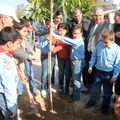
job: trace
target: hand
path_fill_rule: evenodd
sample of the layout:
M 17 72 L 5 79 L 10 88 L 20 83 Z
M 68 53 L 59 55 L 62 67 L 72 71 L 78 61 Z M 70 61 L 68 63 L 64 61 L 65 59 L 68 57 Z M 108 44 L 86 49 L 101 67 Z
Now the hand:
M 52 42 L 52 36 L 53 35 L 49 34 L 46 39 L 48 43 Z
M 27 81 L 27 80 L 26 76 L 21 73 L 20 76 L 20 80 L 24 81 L 22 82 L 26 81 Z
M 49 46 L 49 50 L 52 52 L 54 52 L 54 47 L 53 46 Z
M 11 113 L 10 117 L 13 118 L 17 115 L 17 112 L 11 112 Z
M 110 81 L 111 84 L 114 84 L 116 80 L 112 79 Z
M 39 54 L 33 51 L 32 54 L 29 54 L 29 58 L 30 60 L 34 60 L 39 61 L 40 57 L 41 56 L 37 55 Z
M 92 68 L 89 68 L 88 71 L 89 74 L 93 73 L 92 72 Z

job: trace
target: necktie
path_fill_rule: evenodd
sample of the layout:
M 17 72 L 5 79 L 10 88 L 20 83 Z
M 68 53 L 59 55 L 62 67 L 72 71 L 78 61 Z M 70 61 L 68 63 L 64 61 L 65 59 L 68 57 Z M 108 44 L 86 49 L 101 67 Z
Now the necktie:
M 94 34 L 96 29 L 98 25 L 99 24 L 95 24 L 91 30 L 89 36 L 89 38 L 87 50 L 90 52 L 90 51 L 93 52 L 95 47 L 94 41 L 95 39 L 95 35 Z

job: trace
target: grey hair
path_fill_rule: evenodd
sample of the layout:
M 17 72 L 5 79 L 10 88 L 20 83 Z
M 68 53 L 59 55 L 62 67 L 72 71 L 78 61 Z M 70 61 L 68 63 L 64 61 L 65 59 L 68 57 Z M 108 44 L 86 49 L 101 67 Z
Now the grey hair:
M 93 11 L 93 15 L 97 13 L 103 13 L 104 15 L 104 10 L 101 8 L 95 8 Z
M 82 14 L 82 11 L 78 8 L 76 8 L 73 10 L 73 14 L 78 13 Z

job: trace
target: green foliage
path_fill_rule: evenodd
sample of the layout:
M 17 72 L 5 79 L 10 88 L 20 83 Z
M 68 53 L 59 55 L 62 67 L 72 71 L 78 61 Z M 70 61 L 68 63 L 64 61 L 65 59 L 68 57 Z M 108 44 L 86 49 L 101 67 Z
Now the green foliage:
M 63 12 L 66 20 L 67 19 L 68 19 L 72 17 L 72 11 L 73 11 L 75 7 L 79 7 L 83 13 L 84 16 L 89 16 L 91 11 L 96 5 L 96 4 L 95 0 L 54 0 L 54 13 L 60 9 L 64 11 Z M 28 16 L 33 18 L 34 19 L 38 21 L 42 21 L 46 18 L 49 18 L 50 16 L 50 0 L 27 0 L 30 4 L 31 5 L 27 6 L 27 10 L 29 10 L 30 11 L 28 15 Z
M 19 5 L 17 8 L 16 13 L 19 18 L 21 18 L 26 15 L 26 9 L 24 5 Z

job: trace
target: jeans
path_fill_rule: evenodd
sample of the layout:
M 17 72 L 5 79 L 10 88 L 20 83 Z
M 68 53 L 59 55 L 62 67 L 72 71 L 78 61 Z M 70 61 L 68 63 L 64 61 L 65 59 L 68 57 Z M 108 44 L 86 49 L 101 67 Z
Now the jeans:
M 33 69 L 32 62 L 29 60 L 25 60 L 25 66 L 26 74 L 28 79 L 30 90 L 32 91 L 36 90 L 36 85 L 34 79 L 33 73 Z
M 70 58 L 64 59 L 60 59 L 58 56 L 58 62 L 59 72 L 58 77 L 59 75 L 59 83 L 60 89 L 63 89 L 64 83 L 64 73 L 65 75 L 65 91 L 68 92 L 69 91 L 70 77 L 70 68 L 71 70 Z
M 41 63 L 42 67 L 41 80 L 41 90 L 46 90 L 47 92 L 48 88 L 48 58 L 45 54 L 45 56 L 41 54 Z M 51 72 L 52 72 L 55 62 L 55 58 L 53 55 L 51 58 Z
M 85 63 L 84 59 L 80 60 L 73 60 L 72 63 L 71 68 L 72 66 L 72 72 L 73 86 L 73 99 L 77 101 L 80 100 L 80 95 L 81 81 L 81 74 L 83 69 L 85 65 Z
M 4 117 L 4 120 L 18 120 L 18 117 L 16 115 L 14 118 L 10 118 L 11 113 L 7 108 L 6 104 L 5 97 L 1 92 L 0 94 L 0 110 Z M 1 117 L 2 117 L 2 116 L 1 115 Z
M 101 93 L 101 87 L 103 84 L 103 101 L 102 108 L 102 112 L 107 113 L 108 113 L 108 112 L 110 105 L 111 95 L 112 97 L 113 91 L 112 93 L 113 84 L 110 83 L 111 77 L 112 79 L 113 71 L 109 72 L 101 71 L 96 69 L 95 72 L 95 80 L 92 87 L 90 100 L 89 101 L 93 103 L 95 103 L 99 100 Z

